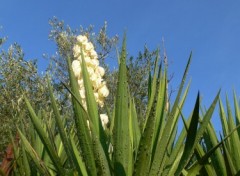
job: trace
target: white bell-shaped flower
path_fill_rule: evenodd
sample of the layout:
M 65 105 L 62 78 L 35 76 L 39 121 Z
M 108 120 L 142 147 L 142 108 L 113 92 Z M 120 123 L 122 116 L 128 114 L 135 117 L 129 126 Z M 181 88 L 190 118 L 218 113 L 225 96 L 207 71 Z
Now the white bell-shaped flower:
M 104 68 L 99 66 L 99 67 L 96 68 L 96 72 L 100 74 L 101 77 L 104 76 L 105 72 Z
M 94 49 L 94 47 L 92 43 L 88 42 L 89 43 L 85 43 L 84 48 L 85 46 L 85 50 L 89 52 Z
M 103 128 L 105 129 L 107 124 L 108 124 L 109 120 L 107 115 L 105 114 L 100 114 L 100 118 L 102 123 Z
M 81 49 L 79 45 L 74 45 L 73 49 L 73 53 L 74 57 L 78 57 L 80 55 Z
M 93 59 L 97 59 L 98 57 L 97 52 L 95 50 L 91 50 L 90 53 L 90 57 Z
M 79 89 L 83 89 L 84 88 L 84 84 L 83 79 L 78 79 L 78 83 Z
M 82 99 L 83 99 L 87 98 L 85 96 L 85 88 L 84 90 L 83 88 L 79 90 L 80 95 Z
M 105 97 L 107 97 L 109 95 L 109 91 L 107 87 L 105 86 L 107 85 L 103 85 L 103 86 L 99 88 L 98 92 L 100 96 Z
M 88 42 L 88 40 L 86 36 L 80 35 L 78 37 L 77 35 L 77 40 L 79 43 L 83 43 L 83 44 L 87 42 Z
M 75 77 L 78 77 L 76 78 L 80 77 L 81 73 L 81 66 L 79 61 L 78 60 L 74 60 L 72 63 L 72 67 Z
M 92 64 L 94 68 L 95 68 L 99 66 L 99 60 L 96 59 L 92 59 Z

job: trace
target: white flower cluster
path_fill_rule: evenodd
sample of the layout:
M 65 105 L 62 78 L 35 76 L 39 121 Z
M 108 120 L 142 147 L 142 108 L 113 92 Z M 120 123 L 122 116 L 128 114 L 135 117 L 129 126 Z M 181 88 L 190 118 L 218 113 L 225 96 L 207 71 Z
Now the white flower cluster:
M 92 43 L 88 41 L 87 37 L 82 35 L 78 35 L 80 36 L 77 36 L 77 43 L 74 45 L 73 50 L 73 54 L 75 58 L 76 59 L 72 62 L 72 66 L 74 74 L 78 81 L 79 90 L 82 101 L 83 107 L 87 110 L 86 102 L 85 91 L 81 66 L 82 60 L 82 55 L 83 55 L 87 68 L 87 70 L 89 74 L 90 80 L 92 83 L 94 94 L 95 99 L 101 108 L 102 107 L 104 106 L 104 99 L 109 95 L 109 91 L 106 85 L 106 82 L 101 78 L 104 76 L 105 72 L 104 68 L 100 66 L 99 67 L 99 62 L 97 54 Z M 108 122 L 108 117 L 106 121 L 105 113 L 104 115 L 105 115 L 102 121 L 102 123 L 106 125 Z M 102 113 L 100 116 L 101 117 Z

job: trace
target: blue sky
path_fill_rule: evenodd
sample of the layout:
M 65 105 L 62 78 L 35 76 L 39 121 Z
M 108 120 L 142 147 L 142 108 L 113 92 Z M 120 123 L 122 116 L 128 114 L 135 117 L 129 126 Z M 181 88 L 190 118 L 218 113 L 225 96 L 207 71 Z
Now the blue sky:
M 100 1 L 87 1 L 75 0 L 67 1 L 60 0 L 56 1 L 50 0 L 35 1 L 27 0 L 23 1 L 11 0 L 0 0 L 1 4 L 0 9 L 0 25 L 2 28 L 0 31 L 0 36 L 8 36 L 7 46 L 15 41 L 19 43 L 23 48 L 27 58 L 37 58 L 40 70 L 46 66 L 46 61 L 42 58 L 42 54 L 46 53 L 50 55 L 56 53 L 56 47 L 53 42 L 48 40 L 48 36 L 50 29 L 47 21 L 55 15 L 59 19 L 63 20 L 73 28 L 77 28 L 81 25 L 87 28 L 91 23 L 96 27 L 96 33 L 106 20 L 108 24 L 108 33 L 111 37 L 117 33 L 120 37 L 126 29 L 128 39 L 128 51 L 130 55 L 135 55 L 146 43 L 151 50 L 159 46 L 164 38 L 168 57 L 170 64 L 170 72 L 174 74 L 173 85 L 176 87 L 181 77 L 190 52 L 193 51 L 193 60 L 189 76 L 192 81 L 186 108 L 193 108 L 198 89 L 203 97 L 203 102 L 207 107 L 215 96 L 220 87 L 222 90 L 222 98 L 226 93 L 231 94 L 234 87 L 236 92 L 240 93 L 240 81 L 239 77 L 240 73 L 240 10 L 240 1 L 206 0 L 199 1 L 193 0 L 172 1 L 162 0 L 148 0 L 129 1 L 125 0 L 111 1 L 104 0 Z

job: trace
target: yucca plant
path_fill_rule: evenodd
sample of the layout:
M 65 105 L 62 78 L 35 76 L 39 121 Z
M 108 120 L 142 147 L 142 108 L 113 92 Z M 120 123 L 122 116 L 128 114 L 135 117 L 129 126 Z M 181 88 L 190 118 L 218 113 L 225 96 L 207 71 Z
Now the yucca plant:
M 189 175 L 222 175 L 226 176 L 231 175 L 239 175 L 240 173 L 238 162 L 239 162 L 239 151 L 238 147 L 239 139 L 239 103 L 237 99 L 236 93 L 234 91 L 234 101 L 235 117 L 234 119 L 228 98 L 227 96 L 226 99 L 227 112 L 226 114 L 221 99 L 219 102 L 219 116 L 221 120 L 222 128 L 222 134 L 219 136 L 217 135 L 213 125 L 210 123 L 208 124 L 200 143 L 197 146 L 195 150 L 195 156 L 196 156 L 195 160 L 189 169 L 188 172 Z M 202 110 L 202 116 L 204 116 L 209 112 L 203 109 Z
M 216 133 L 212 124 L 208 124 L 207 130 L 205 131 L 204 138 L 204 146 L 202 146 L 202 152 L 207 153 L 212 152 L 211 159 L 209 164 L 211 164 L 205 172 L 209 173 L 213 173 L 213 175 L 240 175 L 239 161 L 239 157 L 240 151 L 238 147 L 240 141 L 239 134 L 239 126 L 240 128 L 239 122 L 240 118 L 239 109 L 239 102 L 237 98 L 235 91 L 233 95 L 234 99 L 234 115 L 229 101 L 226 95 L 226 112 L 221 99 L 220 98 L 219 105 L 219 116 L 221 120 L 222 132 L 219 136 Z M 219 143 L 219 137 L 221 140 Z
M 21 139 L 20 146 L 17 142 L 13 142 L 13 151 L 15 156 L 15 160 L 13 160 L 12 165 L 15 175 L 30 175 L 34 175 L 38 173 L 38 167 L 35 166 L 39 164 L 38 162 L 44 163 L 44 165 L 40 164 L 44 171 L 46 175 L 54 175 L 56 169 L 56 165 L 53 162 L 51 158 L 52 157 L 47 150 L 51 150 L 58 158 L 59 162 L 66 166 L 70 165 L 69 164 L 69 160 L 64 149 L 63 143 L 60 137 L 60 133 L 56 124 L 56 119 L 48 113 L 43 110 L 39 111 L 37 115 L 32 109 L 30 104 L 26 98 L 26 103 L 29 108 L 30 114 L 33 115 L 32 119 L 34 122 L 27 128 L 22 124 L 18 129 L 18 133 Z M 74 137 L 73 129 L 69 131 L 69 136 Z M 61 124 L 64 124 L 66 131 L 66 123 L 65 119 L 62 119 Z M 29 153 L 33 160 L 29 160 L 27 156 L 26 152 Z M 47 149 L 45 142 L 46 143 L 50 144 L 52 148 L 48 147 Z M 47 167 L 51 168 L 50 170 L 46 169 Z M 19 118 L 21 119 L 21 115 Z
M 72 127 L 68 127 L 63 117 L 59 111 L 57 105 L 50 82 L 48 82 L 52 109 L 53 114 L 50 118 L 45 115 L 42 110 L 34 110 L 31 105 L 27 97 L 24 98 L 29 112 L 33 127 L 28 134 L 24 131 L 24 128 L 18 127 L 18 131 L 21 141 L 20 152 L 16 153 L 15 157 L 18 164 L 15 170 L 19 170 L 16 175 L 107 175 L 178 175 L 196 172 L 191 171 L 198 156 L 195 151 L 198 150 L 202 136 L 207 129 L 214 109 L 218 100 L 219 92 L 210 107 L 201 118 L 199 114 L 200 102 L 198 94 L 196 101 L 195 106 L 188 120 L 185 119 L 182 110 L 189 88 L 189 83 L 185 86 L 186 79 L 191 60 L 192 54 L 191 53 L 176 97 L 171 106 L 169 104 L 167 88 L 168 81 L 167 68 L 162 65 L 157 55 L 155 62 L 155 67 L 152 75 L 149 74 L 148 102 L 146 115 L 143 124 L 140 124 L 134 101 L 129 92 L 127 80 L 126 57 L 126 37 L 124 37 L 120 58 L 117 92 L 115 99 L 114 111 L 108 114 L 110 121 L 107 129 L 102 126 L 98 108 L 92 87 L 83 53 L 81 55 L 82 59 L 81 66 L 82 74 L 85 90 L 86 104 L 83 103 L 79 90 L 78 83 L 74 74 L 70 57 L 67 58 L 69 73 L 70 87 L 64 84 L 71 94 L 73 111 L 74 111 Z M 178 122 L 181 117 L 185 125 L 183 129 L 179 133 L 178 126 Z

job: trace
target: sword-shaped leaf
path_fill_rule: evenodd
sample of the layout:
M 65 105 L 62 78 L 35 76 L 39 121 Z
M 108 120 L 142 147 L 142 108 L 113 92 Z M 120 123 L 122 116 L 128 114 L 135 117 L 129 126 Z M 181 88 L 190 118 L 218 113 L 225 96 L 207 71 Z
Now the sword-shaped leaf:
M 232 156 L 235 156 L 231 158 L 233 159 L 232 160 L 234 165 L 238 172 L 239 169 L 240 171 L 240 159 L 239 161 L 240 156 L 240 152 L 239 148 L 240 144 L 238 133 L 236 130 L 230 137 L 230 148 L 231 146 L 230 150 L 228 147 L 228 150 Z M 234 121 L 230 105 L 228 98 L 227 96 L 226 98 L 226 102 L 228 118 L 228 126 L 230 131 L 231 131 L 236 127 Z
M 50 81 L 51 80 L 47 79 L 48 83 L 50 97 L 54 114 L 54 119 L 55 117 L 56 122 L 59 132 L 61 139 L 62 142 L 67 155 L 71 165 L 71 167 L 74 167 L 74 161 L 72 153 L 73 155 L 73 153 L 71 149 L 70 143 L 68 139 L 67 135 L 64 129 L 63 118 L 62 118 L 58 109 L 56 101 L 53 94 L 53 90 L 51 84 L 50 86 Z
M 129 161 L 129 150 L 133 150 L 131 148 L 131 144 L 129 130 L 128 106 L 129 102 L 128 91 L 127 79 L 126 60 L 126 36 L 125 34 L 123 41 L 121 56 L 117 88 L 116 102 L 115 113 L 114 121 L 113 136 L 113 148 L 114 152 L 113 153 L 114 171 L 116 175 L 128 175 L 129 171 Z
M 83 53 L 83 51 L 81 51 L 82 62 L 81 67 L 83 75 L 84 86 L 86 94 L 86 99 L 87 109 L 90 119 L 92 122 L 94 126 L 96 133 L 100 138 L 103 137 L 100 133 L 100 124 L 101 126 L 100 119 L 98 113 L 98 107 L 94 96 L 93 89 L 89 76 Z
M 60 162 L 60 160 L 59 156 L 58 156 L 56 151 L 52 145 L 52 143 L 49 138 L 47 134 L 43 129 L 40 121 L 38 117 L 35 113 L 30 103 L 26 97 L 24 99 L 26 103 L 28 110 L 30 114 L 30 117 L 39 136 L 47 151 L 49 156 L 54 164 L 57 170 L 58 174 L 62 175 L 65 172 L 62 166 L 64 165 Z
M 208 110 L 204 116 L 202 121 L 195 138 L 195 142 L 194 142 L 192 151 L 190 152 L 188 160 L 184 163 L 183 164 L 180 160 L 180 168 L 179 166 L 176 172 L 175 175 L 180 175 L 183 169 L 186 165 L 190 158 L 193 152 L 194 146 L 195 148 L 203 134 L 207 127 L 209 123 L 211 118 L 217 102 L 219 98 L 220 91 L 219 91 L 213 102 Z M 182 165 L 186 164 L 185 165 L 185 166 Z
M 172 110 L 169 115 L 167 119 L 166 119 L 167 121 L 163 131 L 163 133 L 161 137 L 158 141 L 156 146 L 156 150 L 154 155 L 153 158 L 151 167 L 150 171 L 150 175 L 158 175 L 159 170 L 165 154 L 169 141 L 171 132 L 174 125 L 175 115 L 176 115 L 178 109 L 180 97 L 182 93 L 183 87 L 184 89 L 184 84 L 186 80 L 187 75 L 191 60 L 192 56 L 192 53 L 191 53 L 186 67 L 184 73 L 180 86 L 176 99 L 173 106 Z
M 31 145 L 26 138 L 18 128 L 18 132 L 21 139 L 23 143 L 25 149 L 30 157 L 33 161 L 35 165 L 38 169 L 41 174 L 43 175 L 50 176 L 50 173 L 49 173 L 47 168 L 43 162 L 39 157 L 38 155 L 32 147 Z M 60 175 L 62 175 L 61 173 Z
M 78 88 L 77 81 L 72 70 L 70 58 L 67 58 L 67 62 L 68 66 L 70 81 L 71 88 L 70 92 L 72 96 L 72 100 L 74 113 L 74 119 L 76 127 L 77 135 L 80 145 L 82 152 L 83 159 L 86 165 L 87 171 L 89 175 L 93 175 L 93 176 L 97 175 L 97 171 L 95 163 L 95 159 L 94 157 L 92 141 L 87 123 L 88 118 L 86 116 L 86 112 L 84 115 L 85 110 L 82 105 L 81 103 L 81 99 Z
M 196 102 L 193 113 L 190 124 L 187 134 L 184 150 L 178 167 L 176 171 L 175 175 L 180 175 L 185 166 L 189 160 L 191 155 L 193 151 L 195 146 L 194 146 L 197 135 L 197 130 L 199 118 L 199 109 L 200 105 L 199 94 L 198 94 Z

